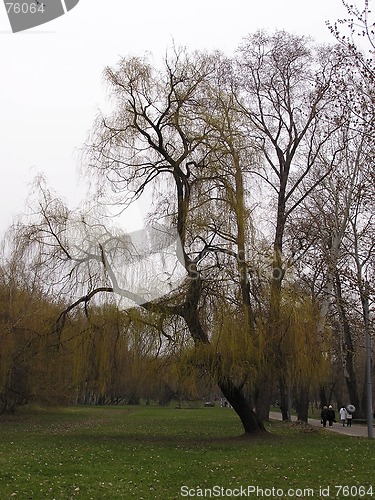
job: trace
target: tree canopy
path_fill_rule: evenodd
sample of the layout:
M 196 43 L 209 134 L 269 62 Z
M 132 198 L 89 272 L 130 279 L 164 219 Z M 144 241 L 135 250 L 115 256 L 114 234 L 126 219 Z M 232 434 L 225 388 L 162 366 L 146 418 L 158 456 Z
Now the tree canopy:
M 118 369 L 147 373 L 146 367 L 165 367 L 169 381 L 179 379 L 172 365 L 181 357 L 181 366 L 197 374 L 191 388 L 202 377 L 218 387 L 240 417 L 245 433 L 263 432 L 270 405 L 278 391 L 284 416 L 286 412 L 286 392 L 293 390 L 298 401 L 301 418 L 307 418 L 308 395 L 328 384 L 340 348 L 347 346 L 346 369 L 353 372 L 354 360 L 347 358 L 356 341 L 353 331 L 358 313 L 351 306 L 360 304 L 364 278 L 373 275 L 373 140 L 367 111 L 359 121 L 361 107 L 353 106 L 352 88 L 362 89 L 359 76 L 346 70 L 359 64 L 349 44 L 321 47 L 304 37 L 281 31 L 271 34 L 261 31 L 245 38 L 232 58 L 220 54 L 174 49 L 158 67 L 144 57 L 126 57 L 103 72 L 112 98 L 112 112 L 98 116 L 84 150 L 83 162 L 95 189 L 92 199 L 78 212 L 73 212 L 40 181 L 38 201 L 29 219 L 13 226 L 13 252 L 34 268 L 42 294 L 65 299 L 52 331 L 58 345 L 67 341 L 67 329 L 78 329 L 74 336 L 75 371 L 77 378 L 98 381 L 91 389 L 101 394 L 122 383 L 116 375 Z M 145 197 L 149 204 L 145 228 L 129 234 L 117 223 L 114 213 L 127 215 L 126 208 Z M 371 72 L 361 69 L 368 77 L 364 99 L 374 90 Z M 348 388 L 358 383 L 348 374 Z

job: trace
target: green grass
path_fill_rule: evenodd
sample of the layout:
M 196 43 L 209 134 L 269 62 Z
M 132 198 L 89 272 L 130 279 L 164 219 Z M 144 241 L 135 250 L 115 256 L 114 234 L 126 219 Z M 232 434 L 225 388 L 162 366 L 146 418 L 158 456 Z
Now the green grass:
M 330 495 L 325 498 L 375 498 L 375 440 L 344 436 L 318 429 L 282 423 L 270 423 L 266 437 L 244 437 L 238 419 L 232 410 L 219 408 L 178 409 L 141 406 L 137 407 L 81 407 L 50 409 L 37 408 L 20 411 L 13 416 L 0 416 L 0 499 L 17 498 L 24 500 L 31 499 L 78 498 L 87 499 L 158 499 L 165 500 L 181 498 L 181 486 L 192 488 L 197 499 L 200 492 L 195 488 L 236 488 L 252 486 L 280 490 L 313 488 L 315 498 L 324 498 L 319 493 L 319 487 L 330 488 Z M 358 486 L 373 487 L 373 495 L 357 491 Z M 346 489 L 339 494 L 335 486 L 352 486 L 352 496 Z M 301 494 L 293 498 L 313 498 L 297 491 Z M 289 498 L 285 496 L 274 495 L 267 498 Z M 246 498 L 262 498 L 259 493 Z M 218 490 L 212 490 L 212 498 Z

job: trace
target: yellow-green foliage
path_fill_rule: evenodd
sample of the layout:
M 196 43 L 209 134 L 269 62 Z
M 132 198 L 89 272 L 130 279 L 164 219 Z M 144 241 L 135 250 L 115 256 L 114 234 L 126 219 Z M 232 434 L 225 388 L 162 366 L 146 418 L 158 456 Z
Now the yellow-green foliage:
M 61 384 L 67 384 L 66 371 L 66 351 L 58 351 L 59 340 L 57 336 L 53 334 L 53 326 L 58 314 L 59 306 L 47 298 L 39 289 L 29 289 L 18 284 L 4 282 L 0 287 L 0 304 L 1 308 L 0 329 L 0 392 L 6 400 L 26 401 L 36 393 L 44 400 L 61 393 Z
M 281 310 L 280 341 L 281 364 L 284 377 L 298 386 L 318 387 L 326 378 L 329 372 L 329 354 L 331 346 L 331 335 L 328 329 L 321 334 L 318 332 L 319 308 L 309 298 L 290 287 L 284 290 L 282 299 Z
M 211 333 L 210 343 L 198 345 L 184 350 L 181 359 L 181 366 L 192 382 L 196 368 L 211 376 L 215 381 L 220 375 L 230 376 L 238 383 L 245 383 L 248 390 L 253 389 L 257 379 L 265 373 L 270 373 L 292 383 L 297 387 L 314 388 L 326 380 L 330 369 L 330 361 L 331 335 L 328 329 L 321 335 L 318 331 L 319 310 L 309 297 L 300 293 L 291 286 L 283 289 L 278 329 L 270 335 L 266 328 L 265 319 L 258 318 L 254 334 L 250 334 L 245 327 L 245 322 L 240 312 L 233 307 L 221 304 L 213 312 L 211 318 Z
M 181 360 L 182 365 L 186 365 L 185 371 L 198 369 L 198 373 L 207 373 L 214 381 L 223 376 L 230 376 L 237 383 L 246 383 L 249 388 L 254 380 L 262 360 L 262 354 L 258 347 L 259 338 L 257 334 L 250 334 L 247 330 L 243 315 L 234 308 L 227 305 L 229 304 L 218 303 L 210 318 L 211 328 L 210 344 L 200 344 L 184 350 Z

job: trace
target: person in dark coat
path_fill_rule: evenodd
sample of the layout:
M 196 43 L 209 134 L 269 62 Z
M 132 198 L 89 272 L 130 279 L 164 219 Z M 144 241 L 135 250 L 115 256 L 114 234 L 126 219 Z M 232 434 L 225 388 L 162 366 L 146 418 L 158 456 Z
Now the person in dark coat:
M 327 419 L 329 423 L 330 428 L 336 420 L 335 417 L 335 413 L 333 409 L 332 405 L 329 405 L 327 412 Z
M 321 423 L 322 423 L 325 428 L 328 418 L 328 410 L 327 406 L 324 406 L 321 412 Z

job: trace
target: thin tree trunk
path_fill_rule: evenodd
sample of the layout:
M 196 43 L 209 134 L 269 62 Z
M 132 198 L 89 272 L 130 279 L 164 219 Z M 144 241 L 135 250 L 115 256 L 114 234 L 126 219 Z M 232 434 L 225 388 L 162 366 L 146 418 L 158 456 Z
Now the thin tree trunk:
M 257 385 L 255 407 L 256 405 L 256 413 L 258 417 L 262 422 L 266 422 L 269 420 L 269 416 L 270 408 L 272 400 L 272 396 L 274 387 L 273 377 L 268 373 L 261 378 Z
M 328 406 L 328 404 L 325 387 L 324 386 L 320 386 L 319 391 L 320 403 L 320 407 L 323 408 L 323 406 Z
M 288 421 L 288 416 L 289 418 L 288 411 L 288 393 L 286 385 L 283 379 L 280 377 L 279 381 L 280 399 L 280 409 L 282 416 L 282 420 L 284 421 Z
M 308 422 L 309 397 L 309 392 L 308 388 L 304 387 L 303 387 L 299 390 L 299 394 L 297 402 L 297 420 L 303 422 Z
M 343 333 L 343 341 L 342 345 L 343 351 L 344 376 L 349 396 L 350 402 L 352 404 L 356 407 L 356 415 L 362 417 L 362 413 L 361 402 L 359 396 L 358 387 L 354 365 L 354 349 L 352 339 L 351 328 L 347 317 L 342 295 L 341 282 L 339 274 L 336 272 L 336 295 L 338 311 L 339 311 L 340 321 Z

